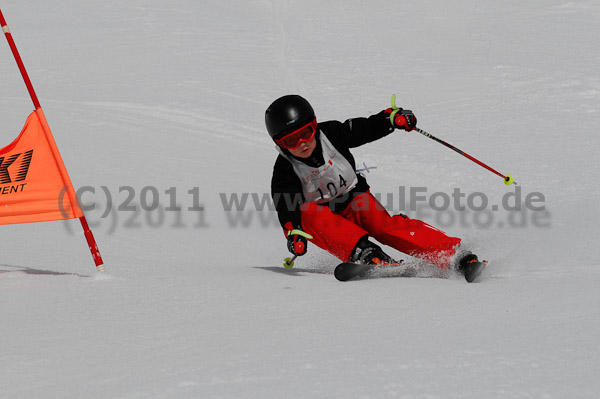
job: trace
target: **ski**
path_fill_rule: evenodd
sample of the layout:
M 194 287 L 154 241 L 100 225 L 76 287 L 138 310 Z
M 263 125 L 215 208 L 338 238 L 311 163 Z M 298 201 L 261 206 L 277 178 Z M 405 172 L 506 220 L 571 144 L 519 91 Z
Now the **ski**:
M 335 278 L 339 281 L 346 281 L 382 277 L 414 277 L 418 275 L 415 268 L 415 264 L 411 263 L 407 264 L 402 261 L 396 263 L 376 265 L 370 265 L 348 262 L 344 262 L 337 265 L 334 271 Z M 474 262 L 463 272 L 465 280 L 469 283 L 474 282 L 488 265 L 488 260 L 478 262 Z M 402 273 L 398 273 L 399 266 L 402 266 Z M 449 278 L 447 276 L 440 278 Z
M 403 265 L 403 261 L 394 263 L 379 265 L 372 265 L 362 264 L 350 262 L 344 262 L 337 265 L 334 271 L 334 275 L 337 280 L 342 281 L 348 281 L 354 279 L 359 279 L 367 277 L 375 271 L 380 269 Z
M 469 264 L 465 270 L 465 274 L 464 274 L 466 281 L 470 283 L 472 282 L 479 277 L 485 267 L 486 267 L 488 263 L 487 259 L 483 261 L 479 262 L 474 262 L 471 264 Z

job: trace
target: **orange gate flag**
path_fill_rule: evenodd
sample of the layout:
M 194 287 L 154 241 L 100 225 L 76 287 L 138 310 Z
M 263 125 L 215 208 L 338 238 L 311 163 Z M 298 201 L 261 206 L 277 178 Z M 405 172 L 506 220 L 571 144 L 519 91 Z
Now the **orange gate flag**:
M 82 217 L 83 213 L 77 199 L 66 169 L 58 151 L 56 144 L 41 108 L 39 108 L 30 114 L 21 133 L 12 143 L 0 150 L 0 225 L 9 224 L 47 221 L 69 219 Z
M 67 172 L 54 140 L 38 99 L 1 10 L 0 11 L 0 24 L 36 110 L 29 116 L 21 133 L 14 142 L 0 150 L 0 224 L 46 221 L 62 219 L 79 218 L 91 253 L 98 271 L 105 272 L 103 261 L 94 237 L 83 212 L 78 202 Z

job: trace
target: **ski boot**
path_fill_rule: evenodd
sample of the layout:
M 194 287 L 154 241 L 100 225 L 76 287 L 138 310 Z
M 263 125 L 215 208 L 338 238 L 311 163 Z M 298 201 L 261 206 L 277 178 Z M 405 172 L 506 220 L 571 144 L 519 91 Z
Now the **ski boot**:
M 470 283 L 474 281 L 481 273 L 483 269 L 487 263 L 487 261 L 479 261 L 476 255 L 468 252 L 459 259 L 457 270 L 465 276 L 466 281 Z
M 383 251 L 377 244 L 370 242 L 366 236 L 359 240 L 351 255 L 350 262 L 368 265 L 378 265 L 395 264 L 394 260 L 386 254 Z

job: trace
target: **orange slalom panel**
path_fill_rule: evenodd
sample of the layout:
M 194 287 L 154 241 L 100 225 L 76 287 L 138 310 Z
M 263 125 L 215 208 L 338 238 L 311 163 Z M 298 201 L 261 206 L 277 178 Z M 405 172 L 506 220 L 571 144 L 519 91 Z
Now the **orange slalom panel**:
M 19 136 L 10 144 L 0 150 L 0 225 L 48 221 L 69 219 L 82 217 L 83 213 L 76 197 L 75 192 L 42 110 L 39 108 L 30 114 Z

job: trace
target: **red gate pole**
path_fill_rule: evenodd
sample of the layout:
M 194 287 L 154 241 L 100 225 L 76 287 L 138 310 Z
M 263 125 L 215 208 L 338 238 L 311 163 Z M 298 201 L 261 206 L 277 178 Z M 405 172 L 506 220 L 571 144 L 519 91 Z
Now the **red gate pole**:
M 16 46 L 1 10 L 0 11 L 0 24 L 5 35 L 29 93 L 35 107 L 36 111 L 41 110 L 41 106 Z M 81 223 L 84 233 L 86 239 L 96 266 L 97 270 L 101 272 L 105 272 L 102 258 L 92 232 L 88 224 L 84 214 L 79 219 Z M 61 159 L 57 149 L 55 145 L 50 145 L 56 158 Z M 77 198 L 71 198 L 72 203 L 76 206 L 78 206 Z M 37 112 L 42 116 L 44 120 L 43 122 L 46 122 L 42 112 Z M 46 127 L 48 123 L 41 123 Z

